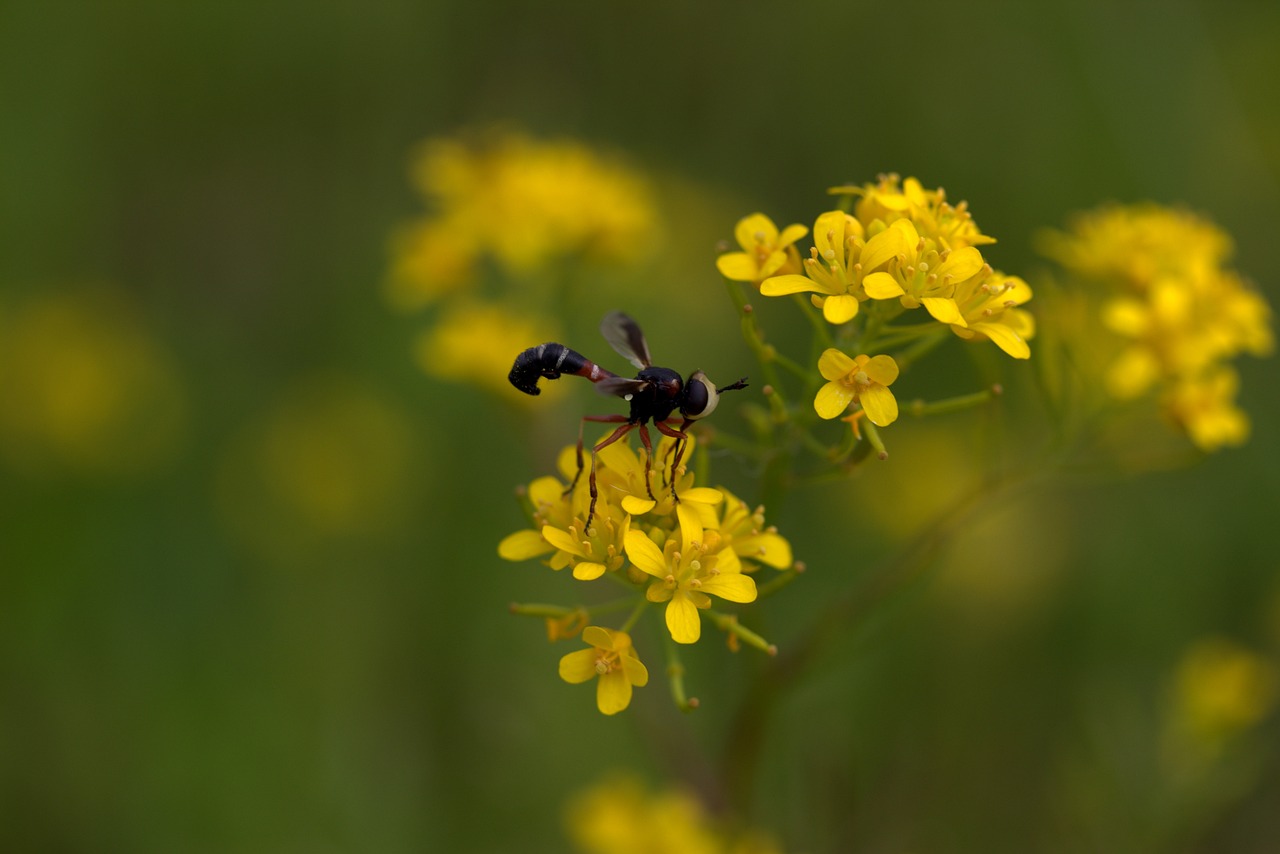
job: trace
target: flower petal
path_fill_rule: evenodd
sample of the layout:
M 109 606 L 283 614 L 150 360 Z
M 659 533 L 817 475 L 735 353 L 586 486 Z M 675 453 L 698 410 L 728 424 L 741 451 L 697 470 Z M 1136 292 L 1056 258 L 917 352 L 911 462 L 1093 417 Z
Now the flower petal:
M 642 687 L 647 684 L 649 676 L 647 669 L 641 661 L 634 655 L 624 655 L 621 660 L 623 668 L 623 672 L 630 683 L 635 686 Z
M 846 323 L 858 314 L 859 302 L 855 296 L 846 293 L 829 296 L 824 303 L 823 308 L 824 317 L 828 322 L 836 325 Z
M 631 700 L 632 692 L 632 685 L 623 672 L 615 671 L 601 676 L 597 686 L 597 705 L 600 712 L 606 715 L 613 715 L 627 708 Z
M 845 353 L 835 348 L 828 348 L 821 354 L 818 365 L 820 374 L 828 381 L 837 381 L 847 376 L 857 368 L 855 361 Z
M 559 675 L 564 681 L 574 684 L 585 682 L 599 675 L 596 669 L 596 660 L 599 654 L 595 648 L 589 648 L 569 653 L 561 658 L 559 664 Z
M 734 541 L 734 549 L 744 559 L 762 562 L 778 569 L 785 569 L 791 566 L 793 562 L 792 550 L 788 541 L 777 533 L 763 532 L 763 533 Z
M 869 273 L 894 258 L 912 253 L 919 242 L 919 235 L 912 223 L 906 219 L 899 219 L 869 240 L 863 248 L 859 261 L 865 274 Z
M 556 478 L 551 476 L 545 476 L 536 479 L 529 485 L 528 496 L 534 507 L 544 504 L 553 505 L 561 501 L 564 496 L 566 485 Z M 576 471 L 576 461 L 573 461 L 573 470 Z
M 766 279 L 761 285 L 760 292 L 766 296 L 779 296 L 803 292 L 822 292 L 822 288 L 812 280 L 803 275 L 787 274 Z
M 1030 359 L 1030 349 L 1026 341 L 1010 327 L 1000 323 L 973 323 L 968 327 L 974 331 L 982 333 L 992 340 L 998 347 L 1012 357 L 1020 359 Z
M 582 637 L 583 641 L 595 647 L 611 650 L 615 648 L 618 636 L 626 639 L 625 643 L 629 646 L 629 637 L 621 632 L 616 632 L 600 626 L 588 626 L 583 630 Z
M 724 548 L 716 553 L 716 567 L 720 572 L 729 573 L 738 573 L 742 571 L 741 563 L 737 552 L 731 548 Z
M 498 550 L 499 555 L 504 559 L 512 561 L 521 561 L 556 551 L 556 547 L 547 542 L 538 531 L 526 529 L 512 533 L 506 537 L 499 543 Z
M 948 298 L 926 297 L 921 302 L 932 317 L 941 322 L 950 325 L 968 326 L 954 299 Z
M 757 597 L 757 589 L 754 581 L 749 575 L 730 573 L 722 573 L 703 581 L 700 591 L 706 594 L 717 596 L 728 601 L 743 603 L 755 601 Z
M 724 499 L 723 494 L 718 489 L 707 487 L 698 487 L 681 491 L 679 493 L 680 501 L 688 501 L 696 503 L 711 504 L 720 504 Z
M 829 420 L 837 417 L 845 410 L 854 397 L 853 391 L 848 387 L 837 382 L 827 382 L 818 392 L 814 402 L 815 411 L 821 418 Z
M 899 367 L 891 356 L 881 354 L 869 359 L 862 365 L 862 369 L 871 380 L 884 386 L 890 386 L 899 376 Z
M 716 261 L 716 267 L 723 277 L 732 281 L 750 282 L 755 280 L 759 272 L 755 258 L 744 252 L 731 252 L 719 256 Z
M 636 516 L 645 514 L 654 508 L 657 504 L 654 500 L 646 498 L 642 498 L 632 495 L 627 495 L 622 499 L 621 506 L 626 513 Z
M 681 550 L 687 554 L 693 542 L 702 542 L 704 531 L 700 516 L 695 509 L 684 503 L 680 503 L 676 508 L 681 534 Z
M 670 572 L 662 552 L 658 547 L 642 530 L 629 530 L 626 535 L 624 542 L 625 551 L 632 564 L 644 572 L 659 578 L 665 578 Z
M 666 624 L 674 640 L 679 643 L 689 644 L 697 642 L 700 637 L 700 619 L 696 607 L 681 590 L 672 598 L 666 609 L 665 616 Z
M 567 531 L 548 525 L 542 528 L 542 537 L 558 550 L 580 557 L 587 557 L 587 553 L 582 548 L 580 543 Z
M 778 238 L 778 231 L 776 226 L 770 218 L 762 213 L 757 212 L 740 219 L 735 227 L 735 238 L 742 249 L 750 252 L 758 244 L 769 246 L 776 245 Z
M 902 296 L 905 292 L 897 280 L 887 272 L 879 271 L 865 276 L 862 283 L 865 291 L 872 299 L 887 299 Z
M 843 211 L 829 211 L 819 215 L 815 221 L 813 236 L 814 244 L 818 251 L 820 257 L 825 262 L 831 257 L 842 260 L 844 256 L 844 243 L 847 220 L 851 218 Z
M 946 259 L 932 272 L 937 274 L 940 279 L 950 275 L 952 285 L 968 279 L 981 270 L 985 262 L 979 250 L 970 246 L 951 251 Z
M 871 422 L 882 427 L 890 424 L 898 418 L 898 407 L 893 392 L 881 385 L 872 385 L 860 393 L 859 400 L 863 408 Z
M 574 578 L 584 581 L 594 580 L 602 576 L 608 568 L 601 563 L 586 561 L 580 561 L 574 565 L 573 572 Z
M 784 248 L 794 243 L 805 236 L 808 232 L 808 228 L 800 224 L 793 224 L 784 228 L 778 238 L 776 245 L 780 248 Z

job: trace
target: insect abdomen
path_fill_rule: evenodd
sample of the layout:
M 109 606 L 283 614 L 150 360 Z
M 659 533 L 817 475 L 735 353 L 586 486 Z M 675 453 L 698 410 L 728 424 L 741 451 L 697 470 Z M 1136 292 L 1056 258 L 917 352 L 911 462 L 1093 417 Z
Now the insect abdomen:
M 585 376 L 594 381 L 608 374 L 579 353 L 559 343 L 549 342 L 525 350 L 517 356 L 508 377 L 513 386 L 529 395 L 540 395 L 538 384 L 539 377 L 554 380 L 566 373 Z

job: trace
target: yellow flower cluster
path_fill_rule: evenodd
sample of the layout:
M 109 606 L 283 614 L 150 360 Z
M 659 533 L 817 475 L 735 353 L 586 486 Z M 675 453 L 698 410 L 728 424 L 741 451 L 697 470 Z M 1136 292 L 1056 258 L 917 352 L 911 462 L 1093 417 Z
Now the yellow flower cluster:
M 576 850 L 588 854 L 645 854 L 650 851 L 671 854 L 774 854 L 781 851 L 774 840 L 757 831 L 737 832 L 714 821 L 694 795 L 679 789 L 651 792 L 637 779 L 631 775 L 615 774 L 573 797 L 566 806 L 565 819 L 570 838 Z
M 659 220 L 647 179 L 629 167 L 574 141 L 539 141 L 515 132 L 496 132 L 476 137 L 445 137 L 424 142 L 413 163 L 413 180 L 430 212 L 402 228 L 394 240 L 386 293 L 391 303 L 404 312 L 427 308 L 435 310 L 416 344 L 417 363 L 432 377 L 481 386 L 518 406 L 531 401 L 504 380 L 510 365 L 507 353 L 511 341 L 547 341 L 559 339 L 559 325 L 545 315 L 544 306 L 561 301 L 553 292 L 565 285 L 564 265 L 585 262 L 617 265 L 635 262 L 650 254 L 657 240 Z
M 722 255 L 717 267 L 729 280 L 753 282 L 765 297 L 807 293 L 829 323 L 842 325 L 854 319 L 867 301 L 896 300 L 904 311 L 921 307 L 962 338 L 990 340 L 1014 358 L 1030 358 L 1028 340 L 1034 333 L 1034 318 L 1020 307 L 1033 296 L 1024 280 L 1002 274 L 988 265 L 978 247 L 995 241 L 981 233 L 964 203 L 952 207 L 942 189 L 926 190 L 917 179 L 890 175 L 871 185 L 833 188 L 833 193 L 858 199 L 851 213 L 841 209 L 821 213 L 815 221 L 809 258 L 800 259 L 792 244 L 807 232 L 796 224 L 780 231 L 761 213 L 745 218 L 734 232 L 743 251 Z
M 1212 223 L 1192 213 L 1149 204 L 1128 206 L 1112 205 L 1075 217 L 1067 231 L 1045 235 L 1043 251 L 1083 280 L 1109 289 L 1101 314 L 1103 325 L 1126 342 L 1105 373 L 1105 387 L 1112 398 L 1131 400 L 1155 390 L 1166 414 L 1186 431 L 1193 443 L 1205 451 L 1245 442 L 1249 431 L 1248 416 L 1234 404 L 1239 378 L 1227 361 L 1243 353 L 1263 356 L 1273 349 L 1269 305 L 1235 272 L 1225 267 L 1231 252 L 1231 239 Z
M 512 561 L 540 558 L 553 570 L 570 569 L 574 579 L 591 582 L 608 575 L 635 590 L 633 622 L 647 603 L 662 605 L 667 630 L 675 642 L 689 645 L 701 639 L 702 612 L 711 608 L 713 596 L 730 602 L 747 603 L 758 598 L 754 575 L 762 564 L 781 570 L 793 567 L 790 544 L 764 522 L 763 507 L 754 511 L 725 489 L 694 486 L 694 475 L 683 466 L 670 470 L 675 440 L 665 437 L 655 446 L 652 462 L 621 441 L 600 449 L 596 471 L 598 497 L 589 528 L 585 524 L 591 502 L 587 477 L 579 476 L 574 446 L 563 449 L 559 465 L 563 478 L 543 477 L 530 483 L 527 494 L 531 527 L 509 535 L 499 543 L 499 556 Z M 645 684 L 648 675 L 631 645 L 627 624 L 620 632 L 587 625 L 582 638 L 592 647 L 563 657 L 560 675 L 569 682 L 581 682 L 600 675 L 597 698 L 599 710 L 608 715 L 627 707 L 632 687 Z M 591 609 L 563 609 L 547 615 L 549 637 L 567 637 L 590 620 Z M 723 620 L 725 630 L 767 650 L 768 645 L 733 620 Z
M 414 182 L 434 212 L 405 228 L 395 242 L 390 294 L 397 303 L 409 308 L 429 303 L 448 293 L 469 288 L 485 258 L 510 274 L 525 275 L 567 255 L 603 262 L 630 262 L 651 252 L 657 231 L 657 218 L 647 182 L 633 170 L 574 141 L 541 142 L 518 133 L 495 134 L 475 143 L 455 138 L 433 139 L 424 144 L 413 168 Z

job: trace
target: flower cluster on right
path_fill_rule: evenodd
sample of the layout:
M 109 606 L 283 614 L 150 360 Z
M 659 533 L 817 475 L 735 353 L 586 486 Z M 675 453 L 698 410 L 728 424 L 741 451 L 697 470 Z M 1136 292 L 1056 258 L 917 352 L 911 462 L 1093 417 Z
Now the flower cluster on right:
M 1232 250 L 1231 238 L 1217 226 L 1194 213 L 1148 203 L 1128 206 L 1109 205 L 1076 216 L 1065 231 L 1046 234 L 1042 251 L 1067 269 L 1074 285 L 1101 288 L 1107 293 L 1101 308 L 1101 324 L 1122 342 L 1106 369 L 1102 382 L 1111 398 L 1130 401 L 1154 393 L 1164 414 L 1184 431 L 1196 446 L 1206 452 L 1242 444 L 1249 436 L 1249 418 L 1235 403 L 1240 379 L 1230 360 L 1244 353 L 1262 357 L 1273 349 L 1269 304 L 1239 273 L 1227 266 Z

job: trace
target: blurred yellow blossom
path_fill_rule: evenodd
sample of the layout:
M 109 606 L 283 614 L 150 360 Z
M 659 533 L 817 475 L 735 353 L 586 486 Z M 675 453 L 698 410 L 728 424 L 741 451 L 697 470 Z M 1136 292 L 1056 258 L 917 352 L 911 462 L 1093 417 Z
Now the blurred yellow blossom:
M 1193 764 L 1216 758 L 1233 739 L 1257 724 L 1275 708 L 1277 698 L 1278 674 L 1275 663 L 1235 641 L 1220 637 L 1208 637 L 1196 641 L 1184 653 L 1174 672 L 1171 703 L 1165 736 L 1170 759 L 1185 764 Z
M 582 638 L 591 648 L 567 654 L 560 659 L 559 670 L 560 677 L 573 685 L 598 677 L 597 690 L 597 707 L 602 714 L 611 715 L 626 709 L 630 703 L 633 687 L 644 687 L 648 681 L 648 672 L 637 656 L 628 633 L 595 626 L 589 626 L 582 630 Z
M 1127 206 L 1113 204 L 1073 217 L 1067 231 L 1042 234 L 1041 251 L 1061 263 L 1081 285 L 1103 289 L 1099 315 L 1105 328 L 1121 343 L 1104 374 L 1105 389 L 1117 400 L 1132 400 L 1154 391 L 1166 416 L 1186 432 L 1192 443 L 1206 452 L 1244 442 L 1250 429 L 1247 415 L 1234 404 L 1239 378 L 1224 362 L 1241 354 L 1268 355 L 1273 347 L 1270 308 L 1264 297 L 1226 266 L 1232 250 L 1231 239 L 1213 223 L 1192 213 L 1147 203 Z
M 482 258 L 490 259 L 510 275 L 525 275 L 559 259 L 571 256 L 604 263 L 632 263 L 651 253 L 658 238 L 658 221 L 648 181 L 630 166 L 575 141 L 540 141 L 519 133 L 496 132 L 468 140 L 460 138 L 434 138 L 423 145 L 413 167 L 414 181 L 432 211 L 425 217 L 403 229 L 394 242 L 389 292 L 394 304 L 407 309 L 427 304 L 470 283 Z
M 900 219 L 907 219 L 917 226 L 921 234 L 940 243 L 941 248 L 951 250 L 994 243 L 996 239 L 981 233 L 968 209 L 967 203 L 963 201 L 954 206 L 947 202 L 945 191 L 940 187 L 933 190 L 926 190 L 918 179 L 911 177 L 902 182 L 899 175 L 892 173 L 881 177 L 876 183 L 859 186 L 831 188 L 831 194 L 861 196 L 854 210 L 859 220 L 868 224 L 877 220 L 890 224 Z
M 575 849 L 583 854 L 733 854 L 778 854 L 781 850 L 773 840 L 758 831 L 737 832 L 713 819 L 695 796 L 679 788 L 650 793 L 635 776 L 615 773 L 570 799 L 565 812 L 567 830 Z
M 219 499 L 228 521 L 247 541 L 275 557 L 286 559 L 309 556 L 337 541 L 386 535 L 403 525 L 411 485 L 418 476 L 411 465 L 417 456 L 413 428 L 401 408 L 354 377 L 320 375 L 285 391 L 257 420 L 247 423 L 229 448 L 219 476 Z
M 67 471 L 88 474 L 128 473 L 149 468 L 173 455 L 185 421 L 186 398 L 172 354 L 150 329 L 125 292 L 103 287 L 41 296 L 0 306 L 0 453 L 13 467 L 36 473 Z

